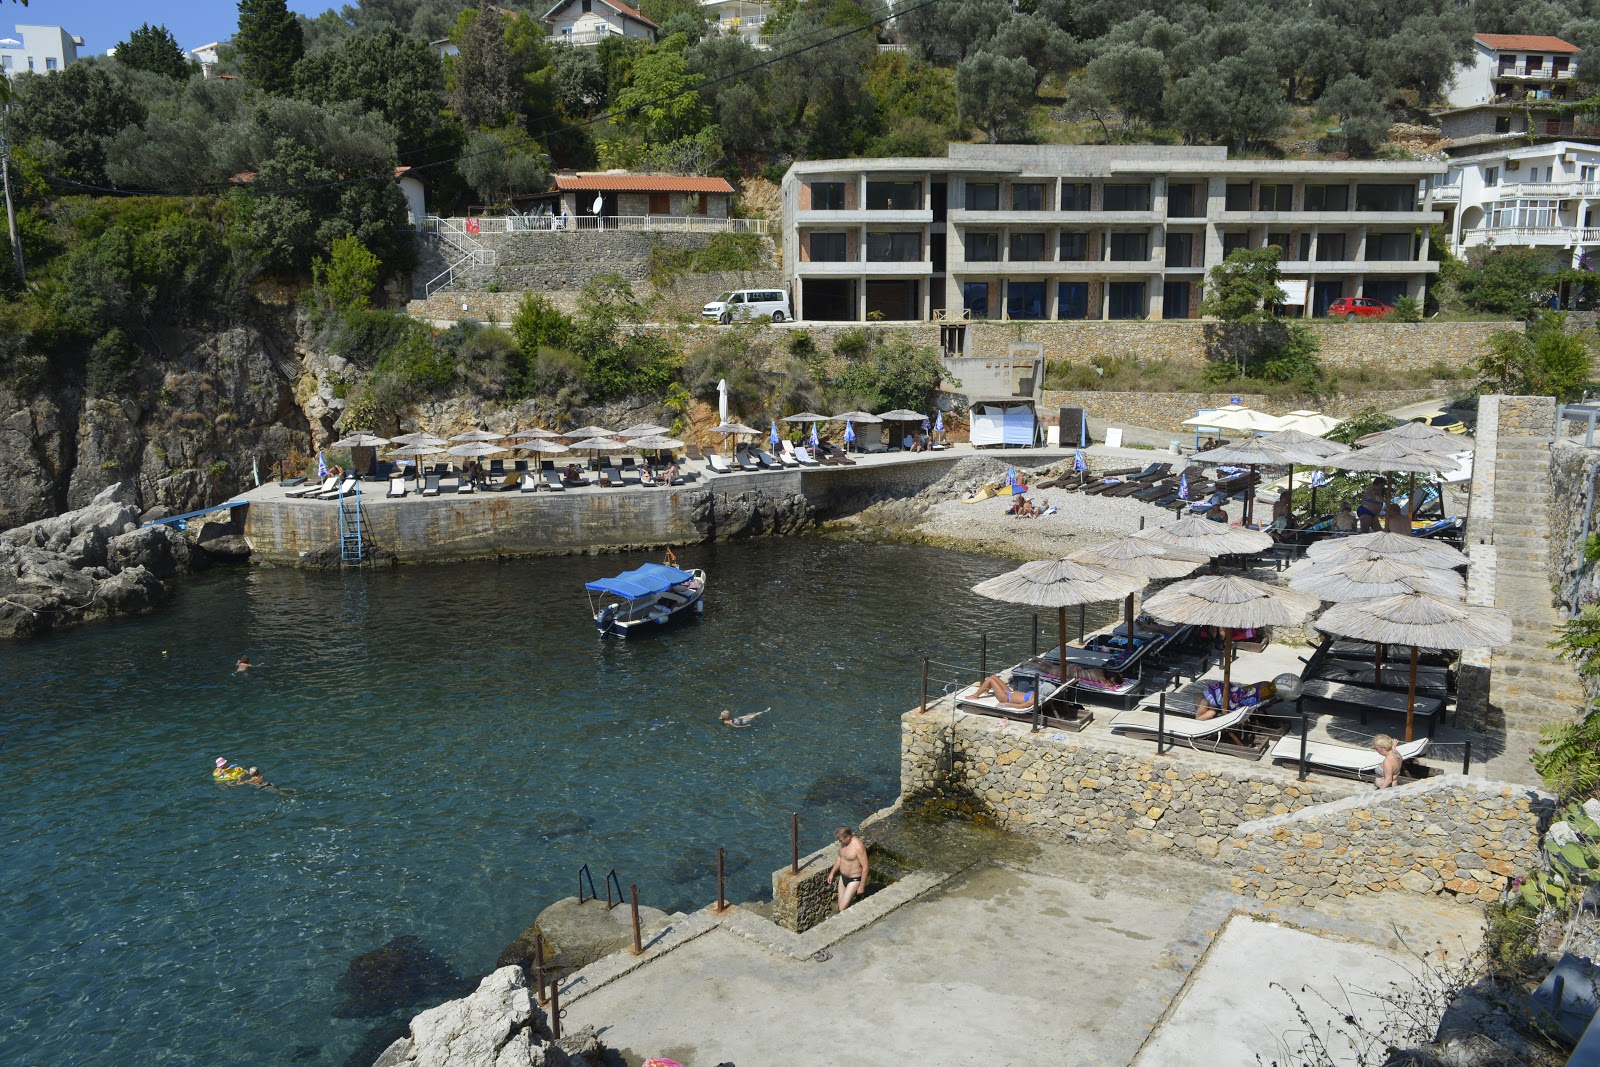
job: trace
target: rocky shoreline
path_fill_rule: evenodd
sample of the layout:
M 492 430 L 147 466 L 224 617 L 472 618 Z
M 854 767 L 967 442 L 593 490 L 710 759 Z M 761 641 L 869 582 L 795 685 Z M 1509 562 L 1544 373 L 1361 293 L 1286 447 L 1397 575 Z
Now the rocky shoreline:
M 102 619 L 146 614 L 159 608 L 170 596 L 175 578 L 207 568 L 213 561 L 242 559 L 249 554 L 244 542 L 223 523 L 209 523 L 211 537 L 195 543 L 170 526 L 143 526 L 141 511 L 125 501 L 121 482 L 102 490 L 83 508 L 0 532 L 0 639 L 24 639 Z

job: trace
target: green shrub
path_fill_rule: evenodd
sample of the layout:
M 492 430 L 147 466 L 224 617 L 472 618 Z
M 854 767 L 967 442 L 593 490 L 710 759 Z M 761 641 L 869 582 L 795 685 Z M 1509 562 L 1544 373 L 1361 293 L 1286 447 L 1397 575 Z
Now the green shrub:
M 312 269 L 315 299 L 320 306 L 336 315 L 367 308 L 381 276 L 382 263 L 355 236 L 351 235 L 334 240 L 328 260 L 318 256 L 313 262 Z
M 681 274 L 748 271 L 760 270 L 769 265 L 763 239 L 756 233 L 723 232 L 713 235 L 703 248 L 689 248 L 669 249 L 659 242 L 652 244 L 646 273 L 655 285 L 665 285 Z

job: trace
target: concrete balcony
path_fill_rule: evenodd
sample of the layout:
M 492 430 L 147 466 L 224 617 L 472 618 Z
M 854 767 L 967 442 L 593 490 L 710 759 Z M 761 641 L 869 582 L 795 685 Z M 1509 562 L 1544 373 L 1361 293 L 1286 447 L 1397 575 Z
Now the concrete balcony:
M 1368 212 L 1346 211 L 1222 211 L 1213 220 L 1220 226 L 1269 225 L 1312 226 L 1328 229 L 1361 226 L 1384 226 L 1429 225 L 1443 222 L 1442 212 L 1415 210 L 1411 211 L 1372 211 Z
M 931 261 L 853 261 L 806 261 L 795 263 L 796 274 L 801 277 L 875 277 L 884 276 L 907 277 L 920 277 L 932 274 L 933 268 Z
M 947 213 L 950 224 L 979 229 L 998 226 L 1048 227 L 1053 226 L 1071 226 L 1081 228 L 1129 224 L 1152 225 L 1166 221 L 1163 213 L 1153 209 L 1145 211 L 1063 211 L 1047 210 L 1033 211 L 952 209 Z
M 1158 259 L 1125 261 L 979 261 L 951 260 L 948 265 L 948 273 L 975 276 L 981 275 L 1051 277 L 1060 276 L 1148 276 L 1162 273 L 1165 269 Z
M 1567 181 L 1542 183 L 1532 182 L 1506 183 L 1499 186 L 1497 199 L 1530 198 L 1558 199 L 1565 198 L 1600 197 L 1600 182 Z
M 1482 226 L 1463 231 L 1461 239 L 1464 246 L 1471 247 L 1487 245 L 1504 246 L 1572 247 L 1586 241 L 1586 235 L 1600 231 L 1570 226 L 1524 227 L 1504 227 Z
M 1431 192 L 1432 201 L 1437 204 L 1453 204 L 1458 203 L 1460 199 L 1461 189 L 1459 184 L 1435 187 Z
M 1286 275 L 1383 275 L 1433 273 L 1439 269 L 1438 262 L 1422 260 L 1361 260 L 1321 261 L 1286 260 L 1279 263 L 1279 270 Z
M 841 210 L 798 210 L 795 214 L 796 226 L 817 228 L 844 225 L 883 224 L 930 224 L 932 220 L 932 209 L 918 210 L 891 210 L 858 208 Z

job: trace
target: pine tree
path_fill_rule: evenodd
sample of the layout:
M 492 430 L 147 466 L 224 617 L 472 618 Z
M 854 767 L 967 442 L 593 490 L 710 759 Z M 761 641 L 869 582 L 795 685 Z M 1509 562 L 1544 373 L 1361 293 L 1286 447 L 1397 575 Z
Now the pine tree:
M 155 26 L 145 23 L 131 33 L 129 39 L 116 47 L 115 59 L 124 66 L 166 76 L 178 80 L 187 80 L 191 71 L 184 53 L 169 30 L 164 25 Z
M 295 15 L 288 10 L 284 0 L 240 0 L 238 24 L 234 45 L 247 78 L 271 94 L 286 93 L 293 88 L 293 69 L 304 54 L 301 30 Z

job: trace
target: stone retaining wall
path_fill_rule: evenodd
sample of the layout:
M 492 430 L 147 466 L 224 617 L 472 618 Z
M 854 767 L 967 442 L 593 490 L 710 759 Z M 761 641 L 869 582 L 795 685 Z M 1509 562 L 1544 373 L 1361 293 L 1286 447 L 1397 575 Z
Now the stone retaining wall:
M 921 715 L 915 710 L 902 717 L 902 796 L 906 805 L 959 812 L 1016 832 L 1116 846 L 1143 852 L 1169 852 L 1200 860 L 1214 860 L 1233 830 L 1251 820 L 1350 795 L 1358 785 L 1324 780 L 1297 782 L 1293 774 L 1271 766 L 1183 749 L 1158 756 L 1155 743 L 1046 730 L 1033 734 L 1027 726 L 983 717 L 961 716 L 952 727 L 948 712 Z
M 1462 387 L 1460 382 L 1440 381 L 1436 388 L 1380 391 L 1348 397 L 1275 399 L 1264 395 L 1232 393 L 1161 393 L 1066 390 L 1043 390 L 1038 405 L 1042 421 L 1052 425 L 1058 420 L 1059 408 L 1065 406 L 1082 406 L 1091 418 L 1172 432 L 1179 435 L 1193 435 L 1193 429 L 1181 425 L 1183 420 L 1194 416 L 1198 409 L 1226 407 L 1233 397 L 1238 397 L 1244 405 L 1270 414 L 1279 415 L 1309 407 L 1338 418 L 1350 417 L 1372 406 L 1384 410 L 1421 402 Z
M 1217 859 L 1233 869 L 1232 889 L 1264 901 L 1313 900 L 1398 890 L 1429 895 L 1443 892 L 1487 902 L 1498 900 L 1507 878 L 1529 869 L 1535 862 L 1542 824 L 1553 807 L 1553 799 L 1543 792 L 1459 775 L 1446 775 L 1382 791 L 1367 791 L 1351 798 L 1241 825 L 1223 845 Z
M 658 287 L 646 281 L 636 281 L 634 291 L 650 317 L 659 320 L 700 320 L 701 307 L 722 293 L 734 289 L 779 287 L 781 275 L 777 270 L 763 271 L 727 271 L 680 275 L 664 286 Z M 454 289 L 442 290 L 425 299 L 412 299 L 406 308 L 413 317 L 436 321 L 452 321 L 468 318 L 482 322 L 507 324 L 511 322 L 525 293 L 534 290 L 564 312 L 575 313 L 580 305 L 581 289 L 543 289 L 507 286 L 504 292 Z
M 827 883 L 827 874 L 831 869 L 836 847 L 830 846 L 801 858 L 799 874 L 793 874 L 787 866 L 772 874 L 773 897 L 772 921 L 796 933 L 803 933 L 825 921 L 837 912 L 837 891 Z

